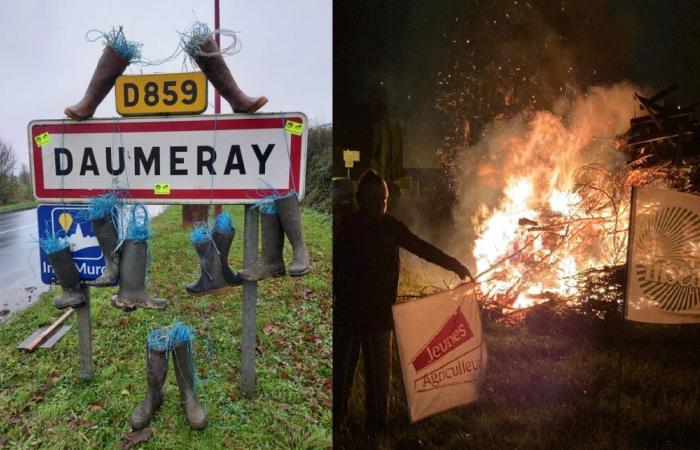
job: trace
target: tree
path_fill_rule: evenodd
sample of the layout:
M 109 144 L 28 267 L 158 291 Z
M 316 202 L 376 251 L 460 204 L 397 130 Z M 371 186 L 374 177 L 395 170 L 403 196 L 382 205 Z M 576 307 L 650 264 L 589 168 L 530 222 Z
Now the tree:
M 11 145 L 0 139 L 0 204 L 7 204 L 14 196 L 16 189 L 16 182 L 14 172 L 16 162 L 16 158 Z
M 23 185 L 29 187 L 31 187 L 31 174 L 26 164 L 22 164 L 19 175 L 19 182 Z

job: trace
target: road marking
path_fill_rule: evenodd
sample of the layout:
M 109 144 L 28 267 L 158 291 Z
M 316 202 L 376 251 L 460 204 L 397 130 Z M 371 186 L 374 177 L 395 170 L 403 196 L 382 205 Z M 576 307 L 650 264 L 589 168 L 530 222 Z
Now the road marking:
M 19 227 L 4 231 L 0 231 L 0 235 L 1 235 L 15 231 L 24 229 L 37 226 L 35 224 L 32 224 L 21 227 Z

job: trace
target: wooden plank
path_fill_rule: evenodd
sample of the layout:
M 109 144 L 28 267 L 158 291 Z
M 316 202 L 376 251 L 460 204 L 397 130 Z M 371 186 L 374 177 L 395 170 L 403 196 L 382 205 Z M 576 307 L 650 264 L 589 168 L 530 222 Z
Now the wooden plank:
M 27 346 L 27 351 L 31 352 L 48 336 L 59 326 L 63 323 L 74 310 L 73 308 L 70 308 L 50 326 L 36 338 Z

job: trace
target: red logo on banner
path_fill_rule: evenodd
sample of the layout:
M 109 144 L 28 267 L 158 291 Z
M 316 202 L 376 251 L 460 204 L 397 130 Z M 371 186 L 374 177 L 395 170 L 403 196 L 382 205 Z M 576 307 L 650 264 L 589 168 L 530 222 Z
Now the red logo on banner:
M 452 314 L 438 332 L 418 354 L 413 360 L 412 363 L 417 372 L 439 360 L 454 350 L 474 336 L 472 331 L 466 318 L 458 308 L 453 315 Z

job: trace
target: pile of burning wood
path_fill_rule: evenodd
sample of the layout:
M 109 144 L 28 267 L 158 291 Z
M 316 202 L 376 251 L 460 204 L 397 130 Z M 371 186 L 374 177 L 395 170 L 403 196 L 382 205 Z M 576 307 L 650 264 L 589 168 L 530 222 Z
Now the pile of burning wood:
M 479 294 L 481 302 L 515 320 L 523 315 L 521 310 L 547 302 L 562 304 L 596 314 L 616 309 L 622 295 L 622 284 L 609 291 L 597 281 L 619 278 L 626 256 L 631 187 L 658 182 L 678 191 L 700 191 L 700 123 L 695 116 L 696 104 L 686 107 L 661 106 L 660 101 L 676 89 L 674 85 L 649 98 L 634 94 L 646 116 L 631 118 L 629 131 L 616 138 L 615 147 L 626 155 L 627 165 L 613 170 L 598 164 L 587 164 L 573 172 L 573 186 L 567 191 L 546 193 L 550 198 L 540 196 L 538 208 L 522 208 L 506 205 L 488 212 L 490 216 L 480 222 L 480 240 L 505 238 L 509 245 L 501 246 L 498 258 L 488 255 L 482 258 Z M 558 195 L 564 199 L 563 206 L 552 200 Z M 494 232 L 499 227 L 507 231 Z

